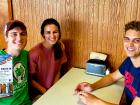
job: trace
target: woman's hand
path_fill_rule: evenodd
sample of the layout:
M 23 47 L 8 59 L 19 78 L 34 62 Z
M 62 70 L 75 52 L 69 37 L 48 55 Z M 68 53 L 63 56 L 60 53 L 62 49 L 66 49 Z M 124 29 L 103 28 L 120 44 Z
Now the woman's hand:
M 75 90 L 76 93 L 78 93 L 82 91 L 87 92 L 89 92 L 93 90 L 90 83 L 86 82 L 81 82 L 83 83 L 78 84 Z

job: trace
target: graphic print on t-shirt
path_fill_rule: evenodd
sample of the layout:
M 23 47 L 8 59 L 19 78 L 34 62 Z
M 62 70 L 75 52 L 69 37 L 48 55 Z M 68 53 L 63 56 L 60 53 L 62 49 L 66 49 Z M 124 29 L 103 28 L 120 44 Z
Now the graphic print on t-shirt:
M 125 72 L 125 85 L 129 90 L 132 94 L 134 98 L 137 94 L 137 93 L 136 89 L 132 86 L 134 79 L 133 75 L 130 73 L 126 71 Z
M 14 66 L 13 71 L 14 77 L 17 83 L 21 83 L 25 78 L 25 69 L 24 65 L 21 64 L 23 63 L 18 62 L 20 63 L 16 63 Z

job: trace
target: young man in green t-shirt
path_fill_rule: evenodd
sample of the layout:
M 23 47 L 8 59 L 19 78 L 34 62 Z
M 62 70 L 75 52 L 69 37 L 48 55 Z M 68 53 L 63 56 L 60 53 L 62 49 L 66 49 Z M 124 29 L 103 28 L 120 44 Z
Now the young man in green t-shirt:
M 8 22 L 5 26 L 4 35 L 5 33 L 5 40 L 7 44 L 7 47 L 5 49 L 1 50 L 0 51 L 0 55 L 4 55 L 9 54 L 12 56 L 13 60 L 13 79 L 14 91 L 13 96 L 4 98 L 0 98 L 0 105 L 31 105 L 31 102 L 29 98 L 28 89 L 28 52 L 24 50 L 23 50 L 26 45 L 27 41 L 27 32 L 26 27 L 23 22 L 16 20 Z

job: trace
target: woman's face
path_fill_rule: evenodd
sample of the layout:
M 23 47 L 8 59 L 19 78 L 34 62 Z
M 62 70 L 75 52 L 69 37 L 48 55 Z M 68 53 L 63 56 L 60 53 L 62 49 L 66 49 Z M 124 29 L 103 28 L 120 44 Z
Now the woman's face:
M 59 39 L 60 35 L 59 30 L 57 26 L 53 24 L 48 24 L 50 25 L 46 25 L 44 28 L 44 37 L 45 41 L 48 45 L 53 46 Z
M 130 56 L 128 57 L 134 58 L 140 56 L 140 31 L 138 31 L 130 29 L 131 30 L 126 31 L 126 33 L 124 39 L 124 49 L 126 52 L 127 56 Z

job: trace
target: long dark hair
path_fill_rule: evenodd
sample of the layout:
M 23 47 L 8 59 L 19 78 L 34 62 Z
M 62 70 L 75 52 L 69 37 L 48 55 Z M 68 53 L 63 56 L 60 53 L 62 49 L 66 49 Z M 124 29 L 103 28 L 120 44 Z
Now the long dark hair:
M 58 21 L 52 18 L 47 18 L 49 19 L 44 20 L 41 26 L 41 34 L 44 39 L 44 29 L 46 25 L 54 24 L 55 25 L 58 27 L 59 35 L 59 41 L 61 37 L 61 32 L 59 23 L 57 22 Z M 62 56 L 62 51 L 61 44 L 58 40 L 53 46 L 54 51 L 54 55 L 55 59 L 56 60 L 60 59 Z

